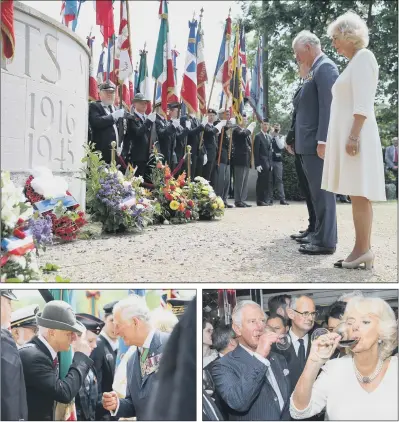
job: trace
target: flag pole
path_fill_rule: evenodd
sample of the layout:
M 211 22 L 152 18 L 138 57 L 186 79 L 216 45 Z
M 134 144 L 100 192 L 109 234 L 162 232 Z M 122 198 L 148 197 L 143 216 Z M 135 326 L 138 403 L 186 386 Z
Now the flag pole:
M 232 134 L 231 134 L 229 142 L 228 159 L 229 160 L 231 160 L 232 140 Z M 225 112 L 227 112 L 227 108 L 229 96 L 226 95 L 226 99 Z M 233 69 L 233 70 L 232 78 L 234 82 L 235 77 L 236 69 Z M 230 42 L 228 46 L 229 52 L 229 58 L 230 56 Z M 237 60 L 236 61 L 236 66 L 240 65 L 239 64 Z M 237 41 L 237 29 L 236 31 L 236 43 Z M 240 80 L 239 83 L 239 87 L 241 83 L 241 81 Z M 232 94 L 231 91 L 230 94 Z M 234 106 L 233 109 L 234 111 Z M 234 88 L 234 85 L 233 86 Z

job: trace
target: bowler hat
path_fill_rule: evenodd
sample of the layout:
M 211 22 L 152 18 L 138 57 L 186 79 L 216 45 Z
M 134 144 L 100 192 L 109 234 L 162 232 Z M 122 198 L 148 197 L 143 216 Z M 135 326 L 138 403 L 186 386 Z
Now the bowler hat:
M 8 289 L 0 290 L 1 296 L 3 296 L 11 300 L 19 301 L 18 300 L 18 299 L 15 295 L 12 290 Z
M 136 102 L 140 101 L 144 102 L 148 102 L 149 100 L 144 97 L 144 94 L 140 93 L 136 93 L 135 97 L 134 97 L 132 102 Z
M 37 326 L 36 319 L 36 315 L 39 311 L 39 305 L 30 305 L 12 312 L 11 319 L 11 328 L 26 327 Z
M 110 81 L 106 81 L 108 82 L 101 83 L 99 86 L 99 90 L 102 91 L 115 91 L 116 87 L 114 83 Z
M 105 324 L 103 321 L 96 317 L 92 315 L 84 313 L 77 313 L 75 318 L 79 321 L 85 326 L 87 330 L 92 332 L 97 335 L 99 335 L 102 329 Z
M 43 309 L 43 311 L 36 316 L 37 321 L 37 325 L 47 328 L 74 332 L 79 333 L 83 333 L 85 329 L 84 325 L 77 320 L 72 308 L 69 304 L 63 301 L 59 300 L 54 300 L 47 303 Z

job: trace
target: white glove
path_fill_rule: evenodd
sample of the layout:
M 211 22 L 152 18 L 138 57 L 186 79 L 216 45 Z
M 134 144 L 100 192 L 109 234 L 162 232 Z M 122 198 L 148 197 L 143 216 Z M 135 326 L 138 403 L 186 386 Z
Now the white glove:
M 227 122 L 226 120 L 223 120 L 219 123 L 223 126 L 222 127 L 226 126 Z
M 186 128 L 190 130 L 192 125 L 191 122 L 192 121 L 186 120 L 185 127 L 186 125 Z
M 147 117 L 151 122 L 155 122 L 156 118 L 156 114 L 157 113 L 154 112 L 150 113 Z
M 262 166 L 257 166 L 256 169 L 259 173 L 260 172 L 263 170 Z
M 223 122 L 219 122 L 219 123 L 215 125 L 216 130 L 217 129 L 220 134 L 223 126 L 222 123 Z
M 206 165 L 208 160 L 207 158 L 207 154 L 204 155 L 203 165 Z
M 119 118 L 123 118 L 125 114 L 125 110 L 122 108 L 120 109 L 118 109 L 112 113 L 113 118 L 115 121 L 119 119 Z
M 208 119 L 207 117 L 203 117 L 201 124 L 204 128 L 208 123 Z
M 173 119 L 172 121 L 172 125 L 176 128 L 180 126 L 180 123 L 178 119 Z
M 236 124 L 236 120 L 234 117 L 229 120 L 229 121 L 231 125 L 235 125 Z
M 249 124 L 247 128 L 247 131 L 248 129 L 251 133 L 252 134 L 256 126 L 256 122 L 253 122 Z

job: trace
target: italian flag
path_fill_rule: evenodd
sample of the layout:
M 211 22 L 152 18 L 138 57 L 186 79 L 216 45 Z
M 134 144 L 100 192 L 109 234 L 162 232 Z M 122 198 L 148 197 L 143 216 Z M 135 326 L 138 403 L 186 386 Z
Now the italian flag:
M 148 115 L 151 111 L 151 94 L 150 79 L 148 74 L 147 57 L 147 52 L 145 49 L 140 52 L 140 61 L 138 73 L 137 84 L 135 88 L 137 93 L 142 93 L 145 99 L 149 101 L 146 112 Z
M 164 113 L 166 116 L 167 108 L 167 104 L 173 102 L 178 102 L 178 98 L 175 80 L 170 39 L 167 2 L 166 0 L 161 0 L 160 2 L 159 15 L 161 19 L 161 23 L 157 45 L 152 76 L 155 80 L 157 85 L 161 85 L 161 94 L 160 98 L 156 98 L 156 102 L 161 101 L 161 106 Z

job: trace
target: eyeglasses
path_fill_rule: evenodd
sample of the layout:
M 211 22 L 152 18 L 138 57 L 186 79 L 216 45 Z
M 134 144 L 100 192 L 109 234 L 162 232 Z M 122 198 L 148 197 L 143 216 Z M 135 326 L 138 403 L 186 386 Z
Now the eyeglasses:
M 301 317 L 307 318 L 311 317 L 309 318 L 315 319 L 317 317 L 318 313 L 317 311 L 315 312 L 300 312 L 295 310 L 293 311 L 299 314 L 303 316 Z

